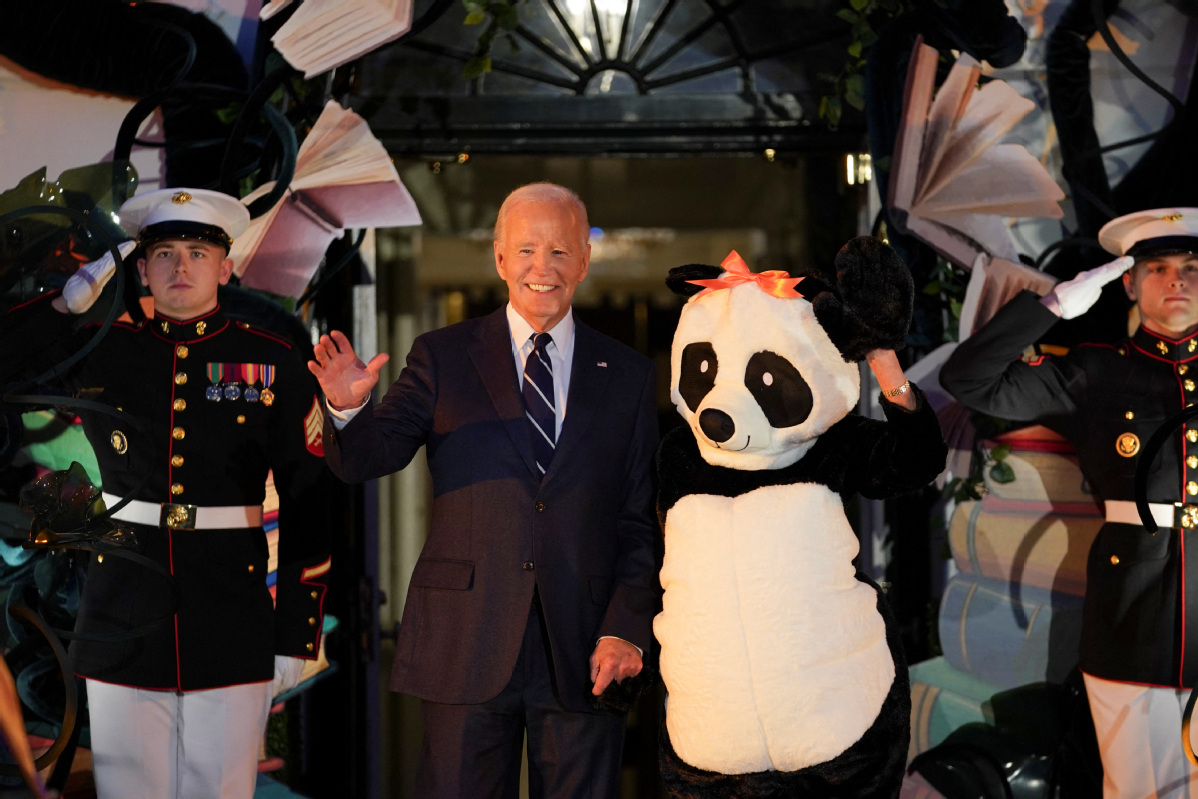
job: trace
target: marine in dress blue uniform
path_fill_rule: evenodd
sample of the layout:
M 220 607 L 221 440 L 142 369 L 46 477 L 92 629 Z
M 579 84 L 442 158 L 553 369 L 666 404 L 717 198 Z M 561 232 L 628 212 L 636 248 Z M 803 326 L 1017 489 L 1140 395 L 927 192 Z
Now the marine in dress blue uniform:
M 215 286 L 226 281 L 232 263 L 202 267 L 220 271 L 198 276 L 196 262 L 166 267 L 141 260 L 139 270 L 155 296 L 156 316 L 139 323 L 117 323 L 67 380 L 74 390 L 131 415 L 146 428 L 138 431 L 102 413 L 80 413 L 87 436 L 96 452 L 108 506 L 129 495 L 134 500 L 114 515 L 135 531 L 140 552 L 162 566 L 177 586 L 177 606 L 169 582 L 135 563 L 116 556 L 93 555 L 78 615 L 77 630 L 93 639 L 74 642 L 71 652 L 75 672 L 89 682 L 97 785 L 102 797 L 250 797 L 253 792 L 258 750 L 277 668 L 292 675 L 318 652 L 329 563 L 321 421 L 316 384 L 296 350 L 280 337 L 226 317 L 216 303 Z M 121 210 L 122 223 L 151 259 L 224 259 L 232 236 L 249 224 L 245 207 L 229 196 L 199 190 L 164 190 L 133 198 Z M 266 477 L 271 469 L 279 496 L 279 540 L 276 598 L 267 589 L 267 541 L 261 526 Z M 55 299 L 47 295 L 16 312 L 45 334 L 70 320 L 50 307 Z M 177 319 L 168 314 L 171 308 L 200 308 L 203 312 Z M 130 638 L 120 634 L 166 619 L 146 634 Z M 193 302 L 211 288 L 211 302 Z M 85 339 L 95 332 L 89 325 L 79 332 Z M 139 739 L 130 727 L 151 731 Z
M 1198 675 L 1198 491 L 1198 427 L 1192 422 L 1175 432 L 1152 466 L 1147 493 L 1160 531 L 1150 535 L 1141 524 L 1134 503 L 1134 479 L 1143 446 L 1163 422 L 1198 398 L 1198 208 L 1171 208 L 1141 212 L 1112 220 L 1101 232 L 1100 241 L 1110 253 L 1130 257 L 1081 275 L 1042 299 L 1025 290 L 957 349 L 941 371 L 941 383 L 966 406 L 1001 418 L 1042 423 L 1067 437 L 1077 450 L 1082 469 L 1095 494 L 1105 501 L 1106 519 L 1089 552 L 1079 667 L 1084 673 L 1103 761 L 1106 797 L 1198 796 L 1198 770 L 1187 764 L 1181 744 L 1181 712 Z M 1020 360 L 1021 352 L 1041 338 L 1059 318 L 1077 316 L 1095 302 L 1102 284 L 1121 276 L 1144 321 L 1129 338 L 1117 344 L 1082 344 L 1065 355 Z

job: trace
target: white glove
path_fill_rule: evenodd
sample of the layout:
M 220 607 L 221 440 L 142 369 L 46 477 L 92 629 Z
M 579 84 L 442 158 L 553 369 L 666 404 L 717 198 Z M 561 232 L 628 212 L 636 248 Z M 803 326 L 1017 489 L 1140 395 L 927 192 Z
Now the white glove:
M 276 697 L 294 688 L 300 683 L 302 674 L 306 660 L 289 656 L 275 655 L 274 660 L 275 669 L 273 691 L 272 696 Z
M 62 291 L 69 313 L 80 314 L 89 309 L 99 296 L 105 285 L 115 272 L 116 265 L 110 251 L 106 251 L 99 259 L 83 265 L 69 278 Z M 126 241 L 117 245 L 122 257 L 127 257 L 137 246 L 136 241 Z
M 1104 286 L 1118 278 L 1135 264 L 1132 256 L 1123 256 L 1101 266 L 1080 273 L 1070 280 L 1057 284 L 1049 295 L 1042 298 L 1042 303 L 1063 319 L 1073 319 L 1083 314 L 1096 303 Z

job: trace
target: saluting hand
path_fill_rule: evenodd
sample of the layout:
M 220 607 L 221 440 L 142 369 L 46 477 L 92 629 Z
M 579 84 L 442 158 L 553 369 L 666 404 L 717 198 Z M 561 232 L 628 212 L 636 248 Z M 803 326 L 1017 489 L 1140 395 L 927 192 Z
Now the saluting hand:
M 1063 319 L 1073 319 L 1083 314 L 1097 302 L 1105 285 L 1117 279 L 1134 265 L 1134 258 L 1126 255 L 1101 266 L 1080 273 L 1070 280 L 1057 284 L 1052 291 L 1041 300 L 1043 304 Z
M 380 368 L 390 359 L 386 353 L 375 355 L 368 363 L 363 363 L 354 351 L 347 337 L 339 331 L 334 330 L 326 335 L 322 335 L 314 347 L 315 361 L 308 361 L 308 368 L 316 377 L 328 401 L 333 408 L 340 411 L 358 407 L 363 404 L 378 381 Z

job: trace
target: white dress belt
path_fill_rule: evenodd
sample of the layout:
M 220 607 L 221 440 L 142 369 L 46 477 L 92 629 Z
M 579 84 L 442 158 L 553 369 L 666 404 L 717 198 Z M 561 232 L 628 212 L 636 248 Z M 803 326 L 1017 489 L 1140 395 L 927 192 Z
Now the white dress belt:
M 1136 503 L 1131 501 L 1119 501 L 1109 500 L 1105 502 L 1106 522 L 1141 525 L 1142 521 Z M 1149 503 L 1149 509 L 1156 524 L 1161 527 L 1175 527 L 1175 508 L 1174 504 L 1158 503 Z
M 133 500 L 113 514 L 114 519 L 153 526 L 166 526 L 175 529 L 232 529 L 261 526 L 263 517 L 262 506 L 196 506 L 168 503 L 155 503 L 137 500 Z M 107 507 L 112 507 L 122 498 L 105 492 L 102 497 Z M 184 512 L 179 518 L 185 520 L 178 523 L 169 522 L 171 510 L 180 509 Z

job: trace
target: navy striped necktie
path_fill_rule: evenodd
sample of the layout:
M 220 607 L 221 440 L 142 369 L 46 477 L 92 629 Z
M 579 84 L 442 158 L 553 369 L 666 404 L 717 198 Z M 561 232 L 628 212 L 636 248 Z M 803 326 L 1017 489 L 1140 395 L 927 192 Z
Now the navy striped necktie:
M 535 347 L 525 360 L 522 388 L 522 392 L 530 427 L 534 457 L 541 475 L 547 471 L 555 449 L 556 431 L 552 366 L 546 348 L 553 341 L 549 333 L 535 333 L 530 337 Z

